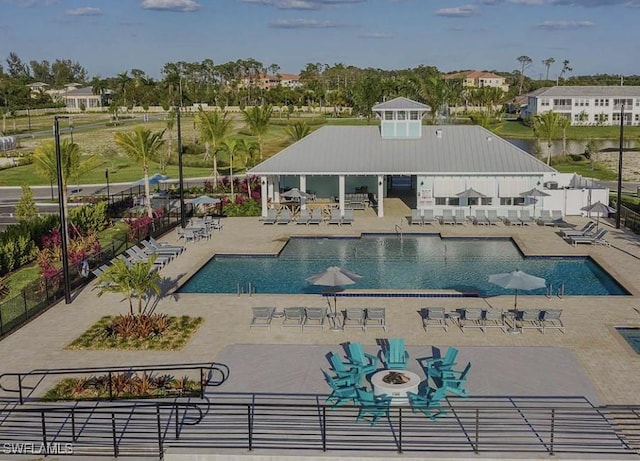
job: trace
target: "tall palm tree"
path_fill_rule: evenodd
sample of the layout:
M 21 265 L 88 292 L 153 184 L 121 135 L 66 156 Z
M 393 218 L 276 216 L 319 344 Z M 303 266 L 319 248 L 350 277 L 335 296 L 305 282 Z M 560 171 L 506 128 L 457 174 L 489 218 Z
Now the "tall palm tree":
M 450 96 L 450 88 L 446 80 L 440 75 L 430 75 L 425 81 L 421 90 L 421 95 L 425 101 L 430 107 L 432 120 L 435 121 L 439 111 L 443 108 L 448 101 Z
M 216 110 L 208 112 L 203 110 L 201 106 L 196 116 L 196 121 L 199 127 L 201 140 L 205 143 L 205 152 L 204 159 L 207 161 L 210 155 L 210 150 L 213 150 L 213 160 L 214 190 L 217 186 L 218 179 L 217 160 L 217 153 L 220 143 L 228 134 L 232 125 L 232 121 L 226 111 L 220 112 Z
M 254 140 L 250 138 L 242 138 L 238 140 L 238 149 L 245 173 L 245 177 L 247 185 L 247 190 L 250 199 L 252 197 L 251 184 L 249 177 L 246 173 L 250 167 L 254 166 L 257 162 L 257 160 L 254 153 L 259 152 L 259 147 L 258 143 Z
M 157 255 L 151 255 L 146 262 L 138 262 L 131 264 L 119 259 L 115 259 L 112 264 L 98 277 L 99 287 L 98 297 L 106 293 L 118 293 L 124 295 L 128 301 L 131 315 L 135 315 L 134 308 L 133 299 L 137 298 L 137 315 L 141 315 L 145 313 L 143 306 L 143 299 L 149 294 L 153 294 L 157 296 L 161 293 L 161 278 L 158 272 L 154 270 L 154 262 Z
M 552 111 L 548 111 L 534 117 L 534 133 L 537 138 L 546 140 L 548 149 L 547 156 L 547 165 L 551 164 L 550 163 L 552 142 L 557 136 L 561 121 L 562 115 Z
M 566 72 L 572 72 L 573 70 L 573 68 L 569 66 L 570 61 L 566 59 L 563 62 L 563 66 L 559 75 L 557 81 L 556 85 L 559 85 L 559 81 L 563 76 Z
M 571 126 L 571 121 L 570 117 L 562 116 L 561 115 L 558 122 L 559 126 L 559 127 L 562 132 L 562 153 L 563 155 L 567 155 L 566 142 L 566 133 L 567 129 Z
M 221 141 L 220 146 L 220 150 L 224 153 L 227 158 L 228 163 L 229 167 L 229 171 L 231 194 L 231 200 L 235 201 L 234 187 L 233 170 L 234 162 L 238 161 L 241 157 L 243 152 L 243 147 L 236 138 L 228 137 Z
M 555 59 L 552 57 L 551 57 L 541 61 L 546 68 L 546 75 L 545 80 L 548 81 L 550 68 L 553 63 L 555 63 Z
M 272 107 L 269 104 L 264 106 L 253 106 L 242 111 L 244 120 L 248 128 L 253 135 L 257 137 L 260 149 L 260 160 L 263 160 L 263 137 L 268 130 L 270 121 L 273 111 Z
M 149 176 L 149 162 L 156 157 L 164 142 L 162 138 L 164 131 L 152 133 L 149 129 L 138 127 L 132 132 L 119 132 L 115 134 L 115 143 L 133 160 L 141 165 L 144 174 L 145 192 L 145 204 L 147 211 L 149 217 L 153 217 L 153 211 L 151 206 Z
M 521 65 L 521 69 L 519 79 L 520 80 L 519 87 L 519 93 L 517 94 L 521 95 L 522 94 L 525 75 L 525 70 L 531 65 L 533 61 L 532 60 L 529 56 L 524 55 L 518 57 L 517 60 Z

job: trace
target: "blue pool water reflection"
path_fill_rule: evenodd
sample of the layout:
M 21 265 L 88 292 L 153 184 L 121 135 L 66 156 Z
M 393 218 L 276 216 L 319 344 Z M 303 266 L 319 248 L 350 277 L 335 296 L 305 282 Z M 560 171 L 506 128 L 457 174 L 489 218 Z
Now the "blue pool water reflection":
M 625 295 L 629 293 L 591 259 L 584 257 L 534 257 L 524 258 L 511 239 L 442 239 L 436 235 L 405 236 L 401 239 L 395 236 L 370 234 L 359 238 L 291 238 L 278 257 L 217 255 L 179 289 L 184 293 L 235 293 L 239 284 L 246 289 L 250 283 L 257 293 L 303 294 L 308 293 L 320 293 L 327 288 L 307 284 L 306 278 L 331 266 L 342 266 L 364 277 L 349 289 L 454 290 L 479 293 L 480 297 L 513 293 L 488 283 L 489 275 L 519 269 L 546 280 L 547 286 L 552 285 L 554 294 L 564 285 L 564 295 Z M 546 289 L 539 289 L 526 294 L 545 295 Z

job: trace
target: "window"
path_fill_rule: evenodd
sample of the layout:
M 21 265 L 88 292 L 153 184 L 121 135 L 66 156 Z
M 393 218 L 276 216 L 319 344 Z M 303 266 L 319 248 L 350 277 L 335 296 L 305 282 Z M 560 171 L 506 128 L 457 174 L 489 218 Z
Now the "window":
M 400 111 L 398 112 L 397 113 L 397 119 L 400 120 L 406 120 L 406 112 L 404 111 Z
M 504 197 L 500 198 L 500 205 L 507 206 L 511 206 L 524 205 L 525 201 L 525 197 Z
M 614 106 L 619 106 L 624 104 L 627 107 L 631 107 L 633 104 L 633 99 L 614 99 L 613 102 Z
M 540 101 L 540 105 L 543 106 L 549 106 L 549 100 L 547 99 L 541 99 Z
M 410 119 L 413 120 L 419 120 L 419 115 L 418 111 L 411 111 L 410 114 Z
M 387 120 L 393 120 L 393 112 L 391 111 L 385 111 L 384 114 L 384 119 Z
M 436 197 L 435 200 L 435 204 L 438 205 L 446 205 L 446 200 L 448 200 L 444 197 Z
M 479 200 L 481 201 L 480 204 L 483 205 L 488 205 L 488 206 L 492 205 L 492 197 L 484 197 Z

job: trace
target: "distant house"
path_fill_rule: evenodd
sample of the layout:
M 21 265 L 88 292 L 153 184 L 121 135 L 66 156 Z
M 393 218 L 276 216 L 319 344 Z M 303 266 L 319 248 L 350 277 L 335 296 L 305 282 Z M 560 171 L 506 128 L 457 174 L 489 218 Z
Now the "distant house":
M 253 87 L 268 90 L 275 87 L 280 86 L 291 88 L 296 88 L 300 86 L 298 75 L 294 74 L 288 74 L 283 74 L 272 75 L 268 74 L 262 74 L 252 78 L 246 77 L 241 79 L 239 87 L 243 88 L 248 87 L 251 83 Z
M 28 85 L 31 95 L 32 98 L 36 98 L 39 94 L 46 92 L 49 87 L 49 85 L 45 83 L 41 82 L 34 82 Z
M 88 109 L 102 107 L 109 104 L 107 104 L 110 92 L 102 94 L 94 94 L 92 87 L 83 87 L 67 91 L 64 95 L 64 101 L 68 109 Z
M 444 75 L 444 79 L 456 80 L 462 80 L 464 88 L 475 88 L 492 87 L 499 88 L 506 92 L 509 90 L 509 86 L 506 82 L 505 78 L 490 72 L 482 71 L 469 71 L 465 72 L 461 72 Z
M 583 126 L 616 125 L 620 124 L 622 108 L 624 105 L 624 124 L 640 126 L 640 86 L 555 86 L 548 88 L 543 88 L 527 95 L 527 105 L 521 111 L 521 118 L 526 119 L 552 110 L 570 119 L 573 125 Z

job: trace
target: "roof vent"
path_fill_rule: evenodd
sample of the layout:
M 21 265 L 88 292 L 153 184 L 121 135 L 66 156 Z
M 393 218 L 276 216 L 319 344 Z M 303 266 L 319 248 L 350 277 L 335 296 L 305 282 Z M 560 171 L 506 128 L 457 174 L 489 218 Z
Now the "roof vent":
M 491 136 L 487 136 L 486 139 L 488 142 L 491 142 L 493 138 Z
M 438 138 L 442 138 L 443 130 L 441 129 L 436 129 L 436 137 Z

